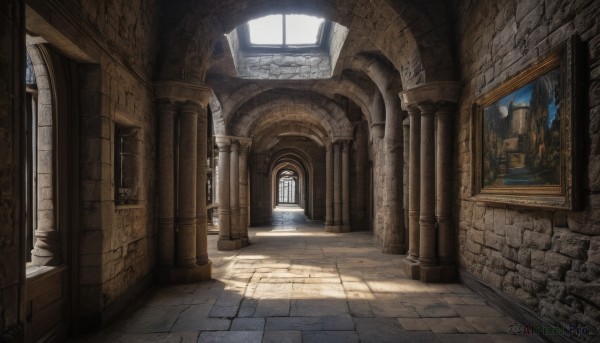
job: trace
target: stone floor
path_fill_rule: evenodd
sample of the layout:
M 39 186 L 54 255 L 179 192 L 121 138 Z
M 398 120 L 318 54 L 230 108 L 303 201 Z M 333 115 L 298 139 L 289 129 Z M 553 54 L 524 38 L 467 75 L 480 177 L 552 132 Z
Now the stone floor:
M 171 342 L 175 343 L 210 342 L 345 342 L 526 342 L 534 337 L 509 335 L 509 328 L 515 321 L 493 308 L 469 289 L 457 284 L 428 284 L 407 279 L 398 266 L 402 256 L 383 255 L 369 232 L 342 234 L 324 233 L 322 222 L 306 222 L 301 211 L 288 207 L 275 210 L 273 226 L 254 228 L 250 231 L 251 246 L 235 252 L 216 252 L 216 236 L 209 236 L 209 253 L 214 265 L 212 280 L 196 284 L 165 287 L 154 292 L 145 302 L 132 309 L 118 322 L 101 332 L 81 340 L 85 342 Z

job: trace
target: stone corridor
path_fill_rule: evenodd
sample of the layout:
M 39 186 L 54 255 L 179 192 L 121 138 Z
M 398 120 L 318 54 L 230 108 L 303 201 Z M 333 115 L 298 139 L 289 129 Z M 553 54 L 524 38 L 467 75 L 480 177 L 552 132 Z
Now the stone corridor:
M 272 226 L 250 229 L 251 246 L 237 251 L 216 251 L 216 236 L 209 236 L 209 253 L 214 264 L 212 280 L 190 285 L 169 286 L 154 291 L 130 310 L 116 323 L 96 335 L 84 338 L 82 342 L 171 342 L 175 343 L 208 342 L 345 342 L 528 342 L 530 337 L 509 335 L 509 328 L 515 321 L 489 305 L 480 297 L 460 284 L 428 284 L 406 278 L 398 266 L 403 256 L 383 255 L 369 232 L 337 234 L 323 232 L 323 222 L 308 222 L 300 209 L 281 207 L 274 211 Z

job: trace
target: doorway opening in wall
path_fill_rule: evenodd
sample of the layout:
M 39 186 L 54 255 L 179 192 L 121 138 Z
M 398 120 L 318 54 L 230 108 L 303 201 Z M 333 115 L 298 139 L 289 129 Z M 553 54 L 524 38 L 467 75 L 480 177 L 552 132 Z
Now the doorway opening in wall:
M 278 187 L 277 190 L 277 205 L 298 205 L 298 175 L 295 171 L 289 170 L 283 170 L 278 173 L 277 182 Z

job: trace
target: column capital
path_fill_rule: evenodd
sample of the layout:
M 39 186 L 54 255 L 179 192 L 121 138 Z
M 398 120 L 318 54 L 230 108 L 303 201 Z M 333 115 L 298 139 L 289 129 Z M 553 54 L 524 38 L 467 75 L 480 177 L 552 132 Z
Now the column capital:
M 241 148 L 244 150 L 245 148 L 246 152 L 251 146 L 253 142 L 253 140 L 252 138 L 244 137 L 237 138 Z
M 328 141 L 326 141 L 325 144 L 326 151 L 328 151 L 332 150 L 333 144 L 332 142 Z
M 379 138 L 383 138 L 385 133 L 385 122 L 377 122 L 379 123 L 375 123 L 371 124 L 370 129 L 371 132 L 373 137 Z
M 156 100 L 166 100 L 173 103 L 181 103 L 192 102 L 203 108 L 206 108 L 213 93 L 211 88 L 202 84 L 194 84 L 181 81 L 169 80 L 154 81 L 154 91 Z
M 435 103 L 427 101 L 419 103 L 417 105 L 420 110 L 422 116 L 434 114 L 436 111 L 437 107 Z
M 217 135 L 216 137 L 215 135 L 215 142 L 217 145 L 220 151 L 226 149 L 228 149 L 231 144 L 231 138 L 227 136 L 221 136 Z
M 423 84 L 411 89 L 400 92 L 399 95 L 403 109 L 409 111 L 411 107 L 424 102 L 430 102 L 436 104 L 441 102 L 446 103 L 458 103 L 462 90 L 462 84 L 454 81 L 436 81 Z

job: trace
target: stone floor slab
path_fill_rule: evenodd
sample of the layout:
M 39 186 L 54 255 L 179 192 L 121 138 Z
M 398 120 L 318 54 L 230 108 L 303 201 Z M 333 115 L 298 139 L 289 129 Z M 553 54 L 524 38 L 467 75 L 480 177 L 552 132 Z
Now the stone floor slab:
M 263 343 L 302 343 L 302 332 L 298 331 L 264 331 Z
M 238 343 L 242 342 L 247 343 L 261 343 L 263 339 L 263 332 L 257 331 L 214 331 L 210 332 L 202 332 L 199 337 L 198 340 L 199 343 Z
M 359 338 L 355 331 L 314 331 L 310 332 L 302 332 L 302 343 L 323 343 L 325 342 L 330 343 L 359 343 Z

